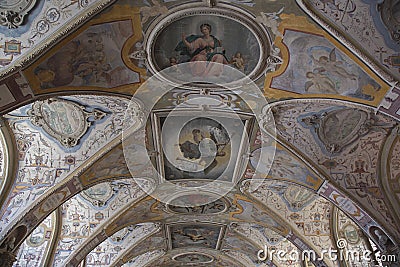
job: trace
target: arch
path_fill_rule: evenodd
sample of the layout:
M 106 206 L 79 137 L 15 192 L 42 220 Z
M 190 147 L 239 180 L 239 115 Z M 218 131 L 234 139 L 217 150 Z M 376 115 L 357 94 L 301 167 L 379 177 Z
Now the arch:
M 376 223 L 383 226 L 386 232 L 394 239 L 398 239 L 400 233 L 391 215 L 390 209 L 382 198 L 376 198 L 377 193 L 382 190 L 377 183 L 379 179 L 377 175 L 377 158 L 373 156 L 368 164 L 369 170 L 357 169 L 362 162 L 355 162 L 361 158 L 349 157 L 347 162 L 343 162 L 344 154 L 355 153 L 368 153 L 377 154 L 381 151 L 383 142 L 387 137 L 386 133 L 396 124 L 394 120 L 383 115 L 376 115 L 373 109 L 366 105 L 341 100 L 311 99 L 297 99 L 275 102 L 268 107 L 280 115 L 274 119 L 278 127 L 277 140 L 283 146 L 294 153 L 318 175 L 329 182 L 318 191 L 326 193 L 326 185 L 337 188 L 356 204 L 363 210 L 367 211 Z M 340 151 L 328 151 L 326 146 L 318 135 L 318 128 L 316 128 L 320 120 L 330 116 L 336 116 L 333 110 L 341 110 L 351 109 L 358 110 L 362 114 L 370 114 L 369 118 L 359 123 L 367 128 L 353 128 L 358 137 L 339 145 Z M 282 123 L 289 123 L 281 120 L 289 110 L 303 109 L 310 107 L 306 113 L 298 111 L 288 119 L 293 125 L 288 131 Z M 372 189 L 367 190 L 362 181 L 366 181 Z M 361 181 L 357 183 L 356 173 L 360 173 Z M 294 141 L 292 134 L 295 128 L 297 137 Z M 363 200 L 361 193 L 367 197 L 368 201 Z M 355 184 L 355 186 L 347 186 L 346 182 Z M 309 125 L 305 124 L 305 119 L 310 120 Z M 343 177 L 348 177 L 352 181 L 346 181 Z M 338 171 L 342 166 L 347 170 Z M 382 125 L 373 125 L 379 123 Z M 375 135 L 375 139 L 371 137 Z

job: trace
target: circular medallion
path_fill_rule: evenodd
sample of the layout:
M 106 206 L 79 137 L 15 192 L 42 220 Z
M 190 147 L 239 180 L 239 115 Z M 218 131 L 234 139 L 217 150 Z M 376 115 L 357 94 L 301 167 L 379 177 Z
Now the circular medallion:
M 174 213 L 183 214 L 216 214 L 224 212 L 227 210 L 229 205 L 227 200 L 225 198 L 221 198 L 216 200 L 217 196 L 204 194 L 186 194 L 188 195 L 183 195 L 175 198 L 170 201 L 167 205 L 167 210 Z M 207 203 L 200 206 L 199 203 Z
M 347 241 L 351 244 L 355 244 L 359 243 L 360 239 L 360 238 L 357 227 L 355 225 L 351 224 L 348 224 L 343 227 L 343 232 Z
M 46 231 L 45 227 L 42 226 L 44 225 L 40 225 L 32 232 L 28 239 L 28 244 L 34 247 L 40 246 L 44 241 L 45 239 L 45 231 Z
M 214 257 L 213 257 L 210 255 L 194 252 L 196 253 L 190 253 L 180 254 L 173 257 L 174 262 L 175 261 L 184 263 L 189 264 L 201 264 L 210 263 L 214 261 Z

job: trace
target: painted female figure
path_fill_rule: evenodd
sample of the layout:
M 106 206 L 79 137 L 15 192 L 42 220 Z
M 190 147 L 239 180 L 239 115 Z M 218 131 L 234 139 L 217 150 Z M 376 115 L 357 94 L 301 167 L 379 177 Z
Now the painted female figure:
M 182 41 L 178 43 L 177 48 L 176 46 L 175 51 L 180 51 L 180 55 L 188 55 L 192 63 L 190 66 L 193 75 L 198 76 L 205 76 L 209 75 L 214 76 L 219 76 L 223 70 L 223 66 L 218 64 L 209 64 L 209 62 L 214 62 L 222 64 L 228 64 L 228 61 L 225 56 L 225 52 L 221 45 L 221 43 L 215 36 L 211 35 L 211 25 L 207 24 L 202 24 L 200 28 L 202 35 L 191 35 L 187 37 L 182 33 Z

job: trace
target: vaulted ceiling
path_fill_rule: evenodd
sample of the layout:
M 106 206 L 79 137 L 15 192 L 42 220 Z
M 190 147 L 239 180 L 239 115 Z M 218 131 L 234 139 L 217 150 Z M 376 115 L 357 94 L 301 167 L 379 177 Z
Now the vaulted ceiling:
M 400 105 L 400 2 L 393 0 L 281 0 L 55 0 L 43 1 L 30 0 L 0 2 L 0 266 L 355 266 L 398 266 L 400 235 L 400 142 L 399 133 Z M 360 257 L 337 257 L 342 254 L 358 252 Z M 272 251 L 284 251 L 285 255 L 264 256 Z M 364 254 L 371 251 L 370 262 Z M 326 254 L 337 250 L 336 257 Z

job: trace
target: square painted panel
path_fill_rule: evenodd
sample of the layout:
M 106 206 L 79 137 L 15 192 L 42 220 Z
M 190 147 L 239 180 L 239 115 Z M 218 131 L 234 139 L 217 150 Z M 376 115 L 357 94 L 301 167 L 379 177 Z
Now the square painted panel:
M 156 139 L 163 151 L 159 156 L 159 163 L 158 167 L 167 181 L 186 179 L 195 179 L 218 180 L 228 182 L 232 182 L 236 177 L 237 169 L 240 165 L 241 154 L 244 153 L 242 145 L 244 133 L 248 131 L 248 121 L 243 119 L 224 117 L 220 115 L 212 118 L 183 116 L 159 116 L 155 126 L 162 133 L 160 139 Z
M 200 247 L 214 249 L 218 249 L 220 236 L 222 232 L 222 226 L 210 224 L 196 224 L 198 225 L 190 224 L 181 224 L 177 225 L 169 225 L 168 228 L 170 236 L 170 249 L 189 247 Z

